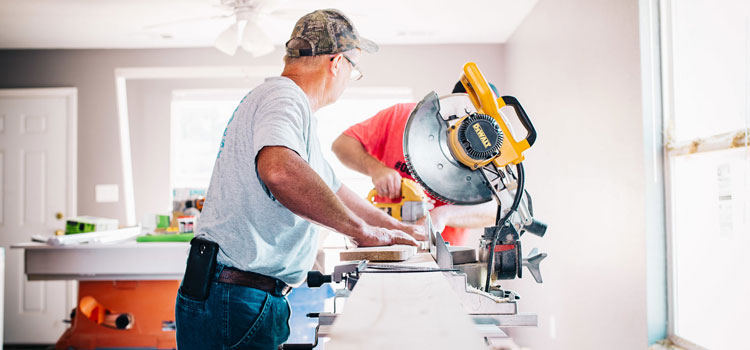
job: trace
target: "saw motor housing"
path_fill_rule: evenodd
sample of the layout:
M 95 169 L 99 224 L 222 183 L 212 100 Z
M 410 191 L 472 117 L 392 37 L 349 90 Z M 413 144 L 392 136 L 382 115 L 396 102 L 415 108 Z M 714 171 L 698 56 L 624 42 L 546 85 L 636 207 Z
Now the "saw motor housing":
M 450 149 L 457 160 L 466 166 L 475 170 L 485 166 L 491 162 L 496 166 L 500 168 L 510 164 L 518 164 L 524 160 L 522 152 L 531 147 L 536 140 L 536 132 L 531 122 L 517 99 L 511 96 L 495 97 L 487 82 L 475 63 L 469 62 L 464 67 L 464 73 L 460 80 L 473 104 L 476 108 L 476 112 L 462 117 L 451 126 L 449 140 Z M 500 112 L 506 105 L 514 108 L 522 124 L 528 132 L 527 136 L 521 140 L 515 140 Z

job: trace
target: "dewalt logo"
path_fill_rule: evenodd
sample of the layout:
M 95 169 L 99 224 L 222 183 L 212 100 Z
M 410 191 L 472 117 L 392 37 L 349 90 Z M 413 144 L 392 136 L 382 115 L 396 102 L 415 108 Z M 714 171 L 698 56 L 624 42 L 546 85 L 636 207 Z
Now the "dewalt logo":
M 480 123 L 475 123 L 474 125 L 473 123 L 473 128 L 480 140 L 484 146 L 485 149 L 490 148 L 491 144 L 487 137 L 485 133 L 479 124 Z

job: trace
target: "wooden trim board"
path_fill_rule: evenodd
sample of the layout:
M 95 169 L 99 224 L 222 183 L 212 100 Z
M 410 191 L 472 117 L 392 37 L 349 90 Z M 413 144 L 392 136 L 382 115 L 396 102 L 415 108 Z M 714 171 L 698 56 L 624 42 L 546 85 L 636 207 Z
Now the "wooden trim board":
M 410 258 L 416 254 L 416 247 L 404 245 L 392 245 L 394 246 L 374 247 L 361 247 L 349 249 L 340 252 L 340 259 L 343 261 L 359 260 L 378 261 L 404 261 Z

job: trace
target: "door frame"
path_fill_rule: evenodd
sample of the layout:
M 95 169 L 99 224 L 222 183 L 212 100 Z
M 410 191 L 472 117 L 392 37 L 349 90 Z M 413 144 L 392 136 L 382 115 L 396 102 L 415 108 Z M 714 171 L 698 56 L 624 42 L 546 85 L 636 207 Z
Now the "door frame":
M 34 98 L 37 97 L 63 97 L 66 101 L 68 118 L 66 128 L 66 155 L 68 163 L 72 165 L 67 167 L 66 175 L 66 206 L 65 210 L 66 216 L 70 217 L 77 216 L 77 159 L 78 109 L 77 102 L 78 92 L 76 87 L 60 87 L 58 88 L 32 88 L 0 89 L 0 97 Z M 65 308 L 69 310 L 77 306 L 77 283 L 74 281 L 67 281 L 65 287 L 67 295 Z

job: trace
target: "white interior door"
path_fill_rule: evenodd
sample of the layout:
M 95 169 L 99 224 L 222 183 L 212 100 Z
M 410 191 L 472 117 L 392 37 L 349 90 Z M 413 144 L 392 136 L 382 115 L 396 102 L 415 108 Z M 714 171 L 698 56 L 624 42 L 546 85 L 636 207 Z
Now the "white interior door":
M 23 269 L 23 252 L 16 249 L 8 249 L 11 244 L 29 241 L 32 234 L 53 234 L 55 230 L 64 229 L 64 218 L 75 214 L 76 120 L 76 90 L 71 88 L 59 89 L 26 89 L 0 90 L 0 245 L 6 248 L 4 344 L 35 343 L 54 343 L 68 326 L 62 320 L 67 319 L 72 307 L 70 301 L 73 297 L 71 282 L 57 281 L 27 281 Z

